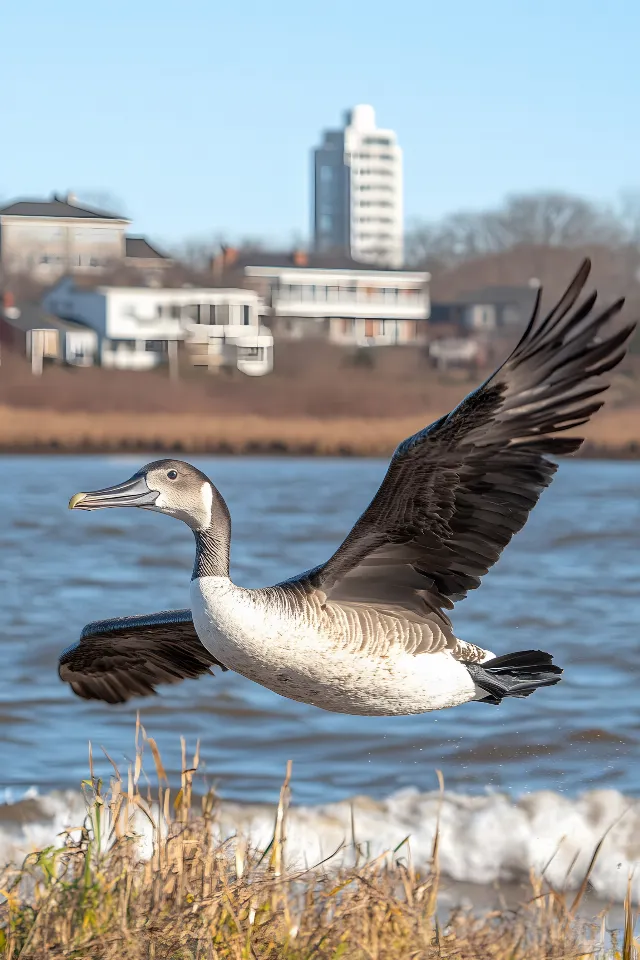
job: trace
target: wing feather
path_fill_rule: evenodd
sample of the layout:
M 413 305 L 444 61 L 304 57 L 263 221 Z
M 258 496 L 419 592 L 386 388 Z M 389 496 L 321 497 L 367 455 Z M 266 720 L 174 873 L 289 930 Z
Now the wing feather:
M 540 315 L 540 290 L 528 325 L 516 347 L 498 370 L 448 414 L 402 442 L 394 454 L 376 496 L 328 562 L 301 576 L 297 582 L 323 592 L 331 602 L 383 604 L 432 617 L 437 612 L 449 624 L 445 611 L 475 588 L 525 521 L 557 470 L 555 457 L 577 451 L 584 438 L 561 435 L 587 422 L 603 403 L 601 395 L 610 385 L 604 376 L 623 359 L 635 324 L 614 327 L 624 301 L 619 300 L 597 314 L 595 292 L 578 304 L 591 267 L 586 259 L 563 295 L 546 316 Z
M 97 699 L 112 704 L 125 702 L 134 696 L 148 696 L 154 694 L 157 685 L 163 683 L 176 683 L 187 678 L 196 678 L 210 671 L 214 664 L 226 670 L 203 646 L 196 633 L 190 610 L 177 610 L 145 615 L 92 622 L 83 629 L 80 639 L 62 652 L 59 659 L 59 675 L 77 695 L 86 699 Z

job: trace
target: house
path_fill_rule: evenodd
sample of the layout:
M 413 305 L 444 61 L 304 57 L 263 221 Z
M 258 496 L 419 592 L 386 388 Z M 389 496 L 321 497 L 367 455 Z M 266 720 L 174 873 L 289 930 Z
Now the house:
M 74 366 L 91 366 L 95 362 L 98 346 L 98 338 L 96 332 L 81 323 L 63 320 L 49 314 L 37 303 L 25 302 L 17 306 L 6 299 L 0 313 L 0 341 L 18 352 L 25 353 L 31 360 L 33 374 L 41 374 L 45 360 L 64 363 Z
M 130 267 L 142 274 L 147 282 L 161 284 L 165 273 L 173 264 L 173 260 L 160 251 L 144 237 L 125 236 L 125 266 Z
M 175 355 L 180 342 L 184 343 L 186 353 L 192 363 L 206 366 L 209 370 L 234 364 L 242 372 L 258 375 L 269 372 L 273 364 L 273 339 L 269 330 L 261 324 L 265 308 L 257 292 L 244 289 L 122 286 L 114 284 L 97 285 L 72 277 L 65 277 L 43 298 L 42 305 L 45 310 L 59 318 L 84 324 L 98 335 L 98 361 L 104 366 L 122 369 L 147 370 L 166 362 L 170 353 Z
M 51 283 L 66 273 L 95 274 L 117 264 L 128 264 L 139 269 L 151 270 L 154 276 L 172 262 L 141 237 L 126 237 L 126 230 L 130 222 L 127 218 L 79 204 L 71 193 L 62 198 L 54 194 L 50 200 L 17 200 L 0 209 L 0 264 L 7 275 L 20 273 L 29 274 L 43 283 Z
M 492 334 L 508 333 L 524 326 L 531 314 L 537 294 L 537 283 L 533 281 L 527 286 L 489 286 L 462 294 L 455 301 L 433 303 L 430 323 L 435 327 L 445 324 L 457 326 L 461 331 Z
M 481 367 L 486 361 L 487 355 L 485 345 L 476 337 L 443 337 L 432 340 L 428 347 L 428 356 L 435 366 L 441 370 L 459 367 L 467 368 L 474 367 Z
M 218 276 L 233 276 L 235 281 L 256 290 L 269 306 L 274 335 L 288 338 L 321 337 L 339 344 L 360 346 L 425 343 L 430 306 L 428 285 L 430 277 L 428 273 L 381 268 L 342 257 L 297 251 L 281 254 L 250 252 L 241 256 L 238 251 L 226 249 L 213 261 L 212 268 Z

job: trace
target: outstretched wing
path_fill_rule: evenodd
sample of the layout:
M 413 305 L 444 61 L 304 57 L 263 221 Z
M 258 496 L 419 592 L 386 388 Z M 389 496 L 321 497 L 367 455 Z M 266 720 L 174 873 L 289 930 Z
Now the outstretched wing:
M 623 357 L 635 324 L 612 329 L 611 321 L 621 310 L 623 299 L 598 314 L 594 310 L 596 293 L 576 305 L 591 268 L 586 259 L 564 295 L 545 318 L 539 315 L 540 293 L 523 337 L 504 364 L 454 410 L 399 445 L 376 496 L 334 555 L 322 566 L 308 572 L 297 582 L 322 590 L 331 601 L 345 601 L 413 611 L 417 615 L 449 609 L 478 584 L 516 532 L 520 531 L 544 488 L 549 485 L 558 466 L 550 457 L 577 451 L 583 439 L 559 434 L 586 422 L 602 405 L 600 394 L 610 386 L 605 376 Z
M 175 683 L 187 678 L 196 678 L 211 671 L 213 664 L 225 669 L 203 646 L 196 633 L 190 610 L 175 610 L 144 616 L 137 616 L 92 622 L 85 627 L 78 641 L 64 650 L 59 659 L 59 675 L 80 697 L 105 701 L 112 704 L 125 702 L 134 696 L 147 696 L 155 693 L 156 684 Z

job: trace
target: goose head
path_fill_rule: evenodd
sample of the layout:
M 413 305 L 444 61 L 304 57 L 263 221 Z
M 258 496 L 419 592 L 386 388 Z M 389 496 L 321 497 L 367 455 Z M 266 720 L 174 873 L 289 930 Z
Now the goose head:
M 229 514 L 223 499 L 207 476 L 189 463 L 172 459 L 161 459 L 145 465 L 126 481 L 100 490 L 76 493 L 69 501 L 69 510 L 94 510 L 119 507 L 135 507 L 166 514 L 184 522 L 197 534 L 220 527 L 227 528 L 229 523 Z

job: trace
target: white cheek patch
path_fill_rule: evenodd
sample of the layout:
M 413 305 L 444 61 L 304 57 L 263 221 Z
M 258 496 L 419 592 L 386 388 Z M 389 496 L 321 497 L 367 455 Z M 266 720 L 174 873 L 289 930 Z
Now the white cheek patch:
M 206 529 L 211 526 L 212 516 L 213 492 L 210 483 L 204 482 L 201 487 L 201 496 L 203 511 L 203 521 L 201 529 Z

